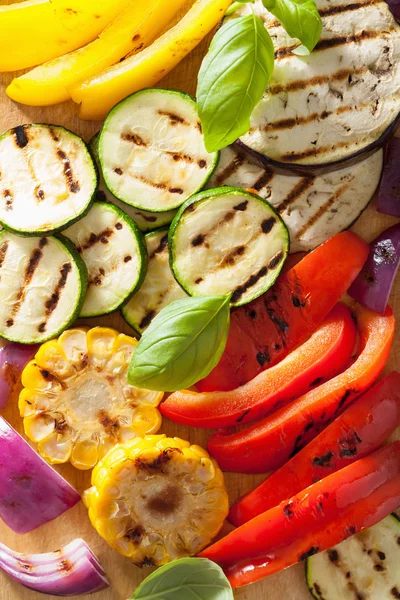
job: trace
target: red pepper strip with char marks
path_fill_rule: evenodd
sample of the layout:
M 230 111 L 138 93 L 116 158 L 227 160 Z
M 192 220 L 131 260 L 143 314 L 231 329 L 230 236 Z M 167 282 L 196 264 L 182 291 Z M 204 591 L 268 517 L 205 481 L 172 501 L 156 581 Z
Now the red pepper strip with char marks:
M 186 390 L 175 392 L 159 407 L 163 415 L 175 422 L 196 427 L 226 427 L 240 423 L 246 423 L 260 419 L 285 405 L 290 401 L 338 373 L 347 366 L 356 342 L 356 328 L 348 307 L 339 303 L 332 310 L 314 334 L 298 348 L 291 353 L 279 364 L 261 373 L 250 382 L 232 391 L 201 393 Z
M 233 588 L 249 584 L 336 545 L 348 537 L 379 522 L 400 506 L 400 442 L 395 442 L 331 475 L 284 502 L 248 522 L 199 554 L 221 565 Z
M 310 253 L 297 264 L 279 277 L 277 281 L 268 292 L 256 300 L 232 312 L 227 345 L 219 363 L 208 376 L 196 384 L 199 391 L 231 390 L 245 384 L 261 372 L 278 363 L 296 347 L 310 336 L 347 290 L 362 268 L 369 254 L 369 246 L 354 233 L 347 231 L 333 237 Z
M 277 469 L 297 453 L 350 405 L 354 399 L 371 386 L 383 369 L 389 355 L 395 328 L 395 321 L 391 308 L 387 307 L 384 315 L 380 315 L 358 304 L 354 312 L 360 336 L 359 352 L 355 361 L 347 370 L 325 383 L 307 393 L 269 417 L 242 431 L 230 434 L 223 431 L 215 433 L 209 440 L 208 449 L 223 470 L 244 473 L 262 473 Z
M 400 425 L 400 373 L 393 372 L 377 383 L 301 451 L 280 469 L 274 473 L 263 483 L 232 506 L 228 518 L 235 526 L 239 526 L 268 510 L 320 480 L 371 453 L 381 446 Z

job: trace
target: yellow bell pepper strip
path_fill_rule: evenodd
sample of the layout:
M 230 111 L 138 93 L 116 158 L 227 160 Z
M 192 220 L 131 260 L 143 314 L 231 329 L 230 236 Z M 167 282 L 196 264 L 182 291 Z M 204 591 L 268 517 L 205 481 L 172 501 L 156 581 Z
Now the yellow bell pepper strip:
M 153 86 L 179 63 L 217 24 L 233 0 L 197 0 L 180 22 L 164 34 L 148 48 L 138 54 L 130 57 L 116 65 L 107 69 L 101 74 L 78 85 L 72 86 L 69 90 L 74 101 L 81 104 L 80 116 L 85 119 L 102 119 L 115 104 L 130 94 L 144 88 Z
M 0 7 L 0 71 L 10 71 L 27 68 L 39 64 L 76 49 L 93 40 L 121 11 L 128 4 L 129 0 L 27 0 L 27 1 Z
M 129 53 L 136 53 L 151 43 L 164 29 L 169 22 L 188 0 L 149 0 L 145 3 L 139 2 L 129 3 L 114 21 L 100 34 L 98 38 L 86 46 L 73 52 L 54 59 L 13 80 L 6 91 L 10 98 L 18 102 L 33 106 L 51 105 L 68 100 L 70 96 L 67 88 L 100 73 L 108 67 L 118 62 Z

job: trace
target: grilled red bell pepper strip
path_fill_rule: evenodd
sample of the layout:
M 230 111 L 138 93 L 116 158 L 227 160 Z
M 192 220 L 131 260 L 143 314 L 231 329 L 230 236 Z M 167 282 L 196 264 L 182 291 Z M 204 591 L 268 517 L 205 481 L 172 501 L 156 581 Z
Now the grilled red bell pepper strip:
M 256 300 L 232 312 L 227 345 L 220 361 L 213 371 L 205 378 L 196 384 L 200 391 L 230 390 L 239 387 L 254 378 L 257 374 L 279 362 L 292 350 L 309 337 L 346 291 L 357 276 L 366 260 L 369 252 L 369 246 L 354 233 L 347 231 L 335 236 L 317 248 L 293 267 L 279 277 L 277 281 L 268 292 Z
M 331 475 L 238 528 L 198 555 L 207 558 L 221 565 L 233 588 L 251 583 L 292 565 L 339 543 L 348 537 L 379 522 L 400 506 L 400 442 L 395 442 Z
M 235 526 L 239 526 L 303 490 L 316 482 L 341 469 L 378 449 L 400 425 L 400 373 L 394 371 L 371 388 L 301 451 L 280 469 L 274 473 L 264 482 L 233 505 L 228 518 Z
M 360 336 L 358 356 L 354 363 L 345 371 L 302 396 L 295 401 L 265 419 L 242 431 L 230 434 L 223 431 L 215 433 L 209 440 L 208 449 L 223 470 L 228 471 L 248 473 L 264 473 L 279 468 L 298 452 L 338 416 L 363 392 L 375 381 L 385 366 L 390 350 L 394 333 L 395 321 L 392 311 L 388 306 L 384 315 L 380 315 L 358 304 L 354 313 Z
M 306 392 L 335 375 L 347 366 L 356 342 L 356 328 L 348 307 L 339 303 L 332 310 L 312 336 L 277 365 L 261 373 L 251 381 L 235 390 L 229 391 L 202 393 L 188 390 L 174 392 L 160 407 L 162 414 L 175 422 L 196 427 L 226 427 L 240 423 L 246 423 L 260 419 L 285 405 L 291 400 Z

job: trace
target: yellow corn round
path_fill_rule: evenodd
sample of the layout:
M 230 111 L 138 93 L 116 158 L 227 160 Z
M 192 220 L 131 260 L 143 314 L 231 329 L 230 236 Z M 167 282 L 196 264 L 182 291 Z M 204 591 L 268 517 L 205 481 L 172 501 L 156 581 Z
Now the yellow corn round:
M 38 451 L 49 462 L 55 464 L 69 462 L 78 469 L 92 469 L 108 451 L 119 443 L 157 432 L 161 426 L 161 415 L 157 408 L 163 397 L 163 393 L 136 388 L 128 383 L 127 372 L 137 341 L 110 328 L 96 327 L 91 329 L 77 328 L 66 331 L 58 338 L 44 343 L 22 372 L 22 389 L 19 400 L 19 411 L 24 420 L 24 429 L 27 436 L 38 444 Z
M 88 509 L 91 522 L 97 531 L 114 549 L 140 566 L 159 566 L 178 558 L 197 554 L 215 537 L 221 528 L 228 513 L 228 498 L 221 470 L 204 449 L 177 438 L 167 438 L 164 434 L 137 438 L 115 447 L 97 464 L 92 474 L 92 487 L 84 493 L 84 502 Z

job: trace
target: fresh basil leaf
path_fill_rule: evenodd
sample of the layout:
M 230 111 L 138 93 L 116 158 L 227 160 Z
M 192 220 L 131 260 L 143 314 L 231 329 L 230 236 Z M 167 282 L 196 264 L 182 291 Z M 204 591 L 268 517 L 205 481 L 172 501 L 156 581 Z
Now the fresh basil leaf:
M 236 1 L 232 3 L 226 11 L 224 16 L 229 16 L 238 10 L 244 3 L 254 3 L 255 0 L 236 0 Z
M 128 373 L 129 384 L 146 389 L 162 391 L 174 391 L 189 387 L 210 373 L 219 361 L 226 344 L 230 319 L 230 296 L 216 296 L 214 297 L 190 297 L 175 301 L 161 310 L 144 333 L 134 352 Z
M 270 79 L 274 63 L 274 50 L 272 41 L 261 20 L 253 14 L 243 17 L 239 17 L 231 20 L 221 27 L 212 40 L 209 50 L 203 61 L 199 74 L 197 92 L 197 100 L 206 148 L 211 153 L 227 146 L 249 130 L 251 113 L 261 99 Z
M 234 600 L 232 589 L 221 568 L 211 560 L 200 558 L 182 558 L 174 561 L 158 569 L 147 577 L 136 590 L 131 600 L 217 600 Z
M 279 21 L 291 37 L 299 39 L 307 50 L 311 52 L 321 37 L 322 29 L 322 22 L 316 5 L 314 0 L 262 0 L 264 5 Z

